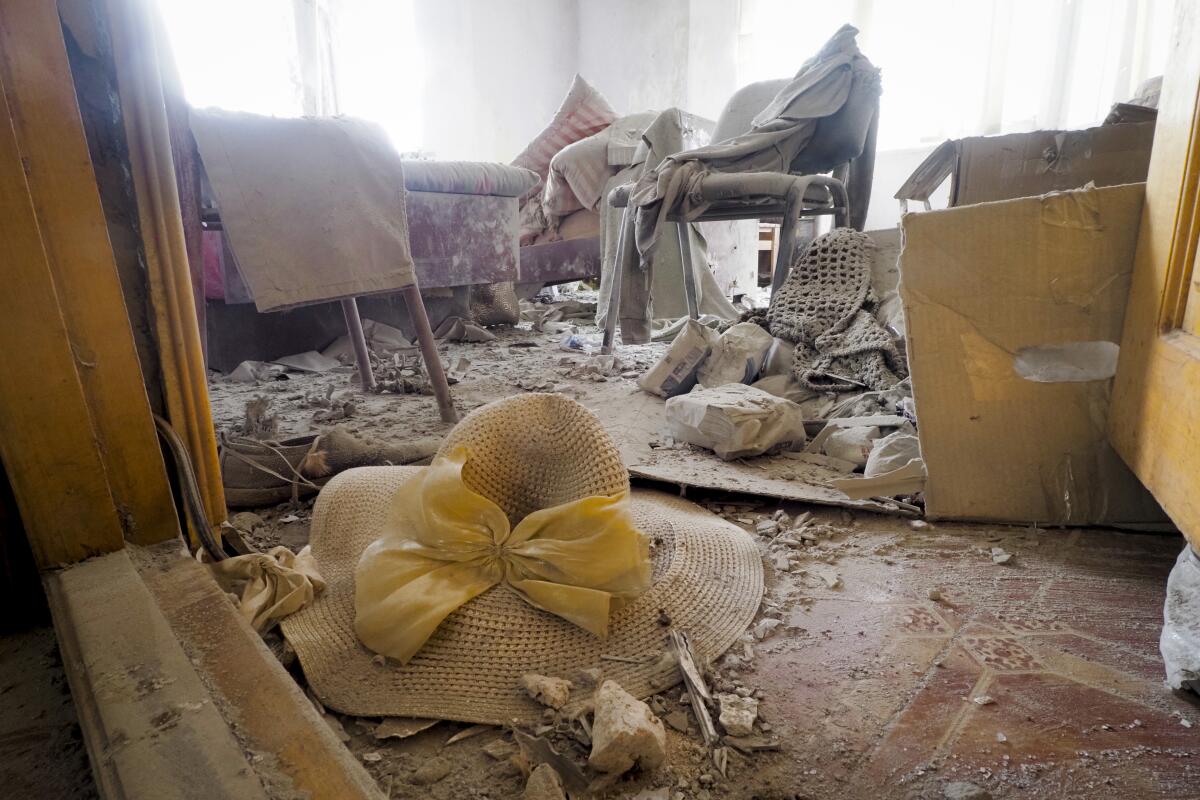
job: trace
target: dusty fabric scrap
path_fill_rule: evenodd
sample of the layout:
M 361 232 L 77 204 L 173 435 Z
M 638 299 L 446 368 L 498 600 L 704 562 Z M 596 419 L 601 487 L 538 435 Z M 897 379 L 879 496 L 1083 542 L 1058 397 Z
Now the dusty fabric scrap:
M 872 312 L 876 301 L 871 286 L 870 238 L 864 234 L 847 228 L 839 228 L 815 239 L 794 264 L 784 284 L 771 299 L 766 321 L 773 335 L 795 343 L 792 372 L 798 382 L 816 391 L 851 391 L 865 388 L 881 390 L 890 388 L 907 375 L 907 369 L 892 337 L 876 320 Z
M 218 581 L 227 589 L 244 582 L 240 597 L 239 610 L 255 630 L 261 632 L 267 630 L 284 617 L 306 607 L 324 589 L 325 583 L 318 572 L 309 547 L 305 547 L 297 554 L 282 546 L 276 546 L 266 553 L 254 553 L 227 558 L 209 565 Z

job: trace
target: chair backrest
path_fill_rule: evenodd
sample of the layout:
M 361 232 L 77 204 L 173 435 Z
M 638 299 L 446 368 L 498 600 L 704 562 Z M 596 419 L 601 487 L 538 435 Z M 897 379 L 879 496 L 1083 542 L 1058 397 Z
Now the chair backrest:
M 877 113 L 879 102 L 879 80 L 873 68 L 855 71 L 849 95 L 842 108 L 830 116 L 819 120 L 813 138 L 792 163 L 790 172 L 794 174 L 812 174 L 828 172 L 859 157 L 863 153 L 872 119 Z M 788 78 L 751 83 L 740 89 L 730 98 L 717 121 L 712 140 L 715 144 L 751 131 L 752 121 L 788 83 Z

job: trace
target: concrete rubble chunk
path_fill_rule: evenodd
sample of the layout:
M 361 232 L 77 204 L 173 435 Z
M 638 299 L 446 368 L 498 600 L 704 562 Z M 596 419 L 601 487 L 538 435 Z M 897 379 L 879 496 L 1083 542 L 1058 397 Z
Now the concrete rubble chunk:
M 544 676 L 532 673 L 521 676 L 521 685 L 531 698 L 544 705 L 554 709 L 560 709 L 568 702 L 573 683 L 564 679 Z
M 550 764 L 543 763 L 537 766 L 530 775 L 522 796 L 523 800 L 567 800 L 559 775 Z
M 1009 563 L 1014 556 L 1000 547 L 992 547 L 990 552 L 993 563 L 998 564 L 1004 564 Z
M 653 713 L 647 704 L 635 698 L 613 681 L 604 681 L 595 694 L 595 716 L 592 733 L 593 741 L 588 763 L 595 770 L 612 773 L 624 773 L 637 764 L 644 770 L 654 770 L 666 759 L 666 736 L 663 724 Z
M 727 734 L 738 737 L 751 735 L 753 731 L 753 725 L 758 715 L 758 701 L 752 697 L 744 697 L 731 693 L 717 694 L 719 710 L 719 721 Z

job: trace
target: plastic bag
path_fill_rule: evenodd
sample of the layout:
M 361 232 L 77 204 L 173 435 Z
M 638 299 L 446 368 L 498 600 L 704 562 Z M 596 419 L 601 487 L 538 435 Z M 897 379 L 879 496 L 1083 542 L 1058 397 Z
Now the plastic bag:
M 1189 545 L 1185 545 L 1168 577 L 1166 598 L 1164 606 L 1164 623 L 1160 638 L 1160 649 L 1165 665 L 1168 684 L 1174 689 L 1181 689 L 1185 681 L 1200 681 L 1200 558 Z

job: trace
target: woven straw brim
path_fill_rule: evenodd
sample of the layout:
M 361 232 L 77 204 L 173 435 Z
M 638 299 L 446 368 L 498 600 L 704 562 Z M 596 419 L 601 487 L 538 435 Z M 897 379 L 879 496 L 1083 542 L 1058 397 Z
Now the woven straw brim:
M 355 468 L 338 476 L 323 489 L 314 512 L 310 545 L 327 587 L 311 606 L 283 620 L 282 629 L 299 658 L 309 684 L 322 703 L 339 712 L 360 716 L 403 716 L 491 724 L 536 721 L 544 710 L 518 688 L 521 675 L 532 673 L 574 680 L 579 670 L 595 668 L 640 698 L 678 683 L 678 669 L 660 658 L 668 650 L 665 620 L 690 636 L 698 658 L 713 660 L 739 639 L 755 616 L 763 591 L 762 562 L 755 543 L 744 531 L 689 502 L 659 492 L 634 490 L 631 507 L 637 526 L 652 540 L 653 584 L 643 596 L 611 614 L 609 635 L 605 641 L 551 614 L 536 609 L 501 584 L 452 612 L 407 666 L 384 660 L 360 644 L 354 634 L 354 571 L 361 552 L 381 534 L 390 501 L 397 488 L 421 468 L 406 467 Z M 576 685 L 566 711 L 577 710 L 590 699 L 590 689 Z M 601 655 L 635 660 L 639 663 L 608 659 Z

